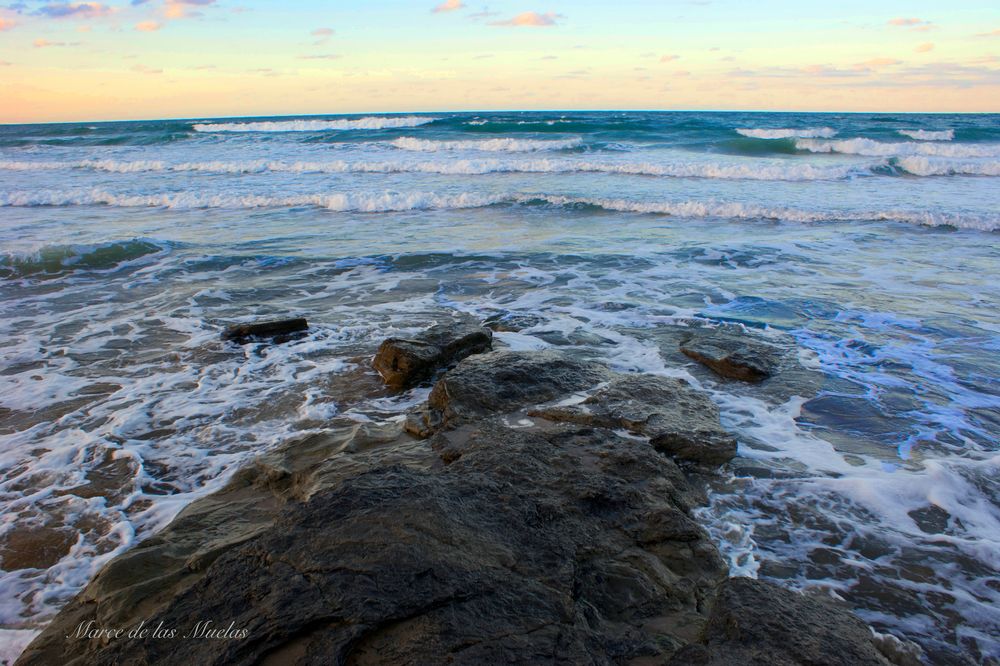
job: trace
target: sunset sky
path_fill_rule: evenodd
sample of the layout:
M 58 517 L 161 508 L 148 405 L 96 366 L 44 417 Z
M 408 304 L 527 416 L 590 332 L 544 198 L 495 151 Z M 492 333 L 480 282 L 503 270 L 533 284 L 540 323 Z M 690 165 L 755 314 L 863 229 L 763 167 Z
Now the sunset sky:
M 16 122 L 449 110 L 542 109 L 694 109 L 960 111 L 1000 111 L 1000 4 L 995 0 L 843 0 L 829 3 L 726 0 L 683 1 L 661 0 L 492 0 L 488 5 L 472 0 L 384 0 L 267 2 L 262 0 L 128 0 L 49 2 L 37 0 L 0 4 L 0 122 Z

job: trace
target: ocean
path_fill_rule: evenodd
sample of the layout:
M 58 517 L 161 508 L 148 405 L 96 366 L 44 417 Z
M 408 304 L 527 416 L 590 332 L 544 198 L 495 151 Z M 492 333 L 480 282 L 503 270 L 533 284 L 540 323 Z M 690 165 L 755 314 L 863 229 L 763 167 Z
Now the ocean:
M 737 574 L 844 598 L 873 628 L 918 642 L 934 664 L 976 663 L 1000 655 L 1000 115 L 586 112 L 497 112 L 185 120 L 0 126 L 0 658 L 11 658 L 111 558 L 163 527 L 189 502 L 221 487 L 241 463 L 289 438 L 321 430 L 334 415 L 359 420 L 396 420 L 427 397 L 427 388 L 372 397 L 356 381 L 376 344 L 388 336 L 410 334 L 451 313 L 521 320 L 528 326 L 496 337 L 514 349 L 568 348 L 621 370 L 685 377 L 710 393 L 739 442 L 739 457 L 712 486 L 710 504 L 699 513 Z M 796 339 L 802 363 L 823 379 L 793 394 L 720 380 L 691 365 L 666 361 L 656 327 L 724 322 Z M 231 322 L 304 315 L 312 324 L 307 337 L 289 344 L 241 346 L 220 342 L 220 331 Z

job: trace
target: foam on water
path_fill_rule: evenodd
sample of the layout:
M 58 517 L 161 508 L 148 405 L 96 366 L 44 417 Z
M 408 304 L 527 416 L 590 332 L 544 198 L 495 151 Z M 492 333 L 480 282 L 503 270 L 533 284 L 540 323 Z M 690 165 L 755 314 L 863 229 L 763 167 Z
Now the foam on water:
M 743 136 L 751 138 L 768 139 L 811 138 L 831 138 L 837 134 L 837 131 L 828 127 L 820 128 L 786 129 L 737 129 L 736 132 Z
M 944 130 L 940 131 L 928 130 L 921 130 L 897 130 L 898 134 L 914 139 L 924 141 L 950 141 L 954 139 L 955 135 L 954 130 Z
M 812 139 L 800 139 L 795 142 L 798 149 L 816 153 L 836 153 L 856 155 L 885 157 L 900 156 L 932 156 L 958 158 L 1000 158 L 1000 144 L 951 144 L 943 145 L 931 143 L 895 142 L 883 142 L 865 138 L 857 138 L 834 141 L 823 141 Z
M 95 189 L 73 191 L 0 193 L 0 207 L 78 206 L 99 205 L 127 208 L 145 207 L 181 210 L 198 209 L 243 209 L 312 207 L 341 212 L 379 213 L 421 210 L 473 209 L 501 205 L 547 205 L 569 208 L 588 207 L 607 211 L 662 215 L 696 219 L 719 218 L 754 220 L 775 220 L 804 223 L 847 221 L 889 221 L 929 226 L 941 226 L 988 231 L 1000 230 L 1000 217 L 936 213 L 900 210 L 814 210 L 771 207 L 733 202 L 705 201 L 647 201 L 578 197 L 529 193 L 488 194 L 472 192 L 445 194 L 430 192 L 324 193 L 287 196 L 250 195 L 220 195 L 193 193 L 140 195 L 118 194 Z
M 562 140 L 541 140 L 502 138 L 482 140 L 469 140 L 449 141 L 431 140 L 408 137 L 402 137 L 392 141 L 390 145 L 401 150 L 424 152 L 455 151 L 508 152 L 530 152 L 550 150 L 564 150 L 582 145 L 582 138 L 573 138 Z
M 197 123 L 192 126 L 196 132 L 307 132 L 392 129 L 416 127 L 434 122 L 436 118 L 417 116 L 407 116 L 403 117 L 368 117 L 357 119 L 268 121 L 222 123 Z
M 39 171 L 69 169 L 83 169 L 113 173 L 174 172 L 193 172 L 217 174 L 262 173 L 425 173 L 447 175 L 483 175 L 499 173 L 601 173 L 666 177 L 798 181 L 841 179 L 870 174 L 885 167 L 884 161 L 868 165 L 820 166 L 808 164 L 770 163 L 739 164 L 709 163 L 701 161 L 675 162 L 662 164 L 626 162 L 598 162 L 562 159 L 514 160 L 482 159 L 448 159 L 439 161 L 407 162 L 340 161 L 324 162 L 287 162 L 260 160 L 245 162 L 194 162 L 171 164 L 159 161 L 132 161 L 96 160 L 77 162 L 30 161 L 0 161 L 0 170 L 23 171 Z

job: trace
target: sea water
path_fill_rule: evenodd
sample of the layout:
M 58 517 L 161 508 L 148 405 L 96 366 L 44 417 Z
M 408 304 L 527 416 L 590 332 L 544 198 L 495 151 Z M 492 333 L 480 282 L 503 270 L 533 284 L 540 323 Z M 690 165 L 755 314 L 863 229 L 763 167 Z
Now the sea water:
M 320 430 L 333 417 L 394 420 L 426 396 L 426 389 L 367 400 L 349 387 L 375 345 L 387 336 L 411 333 L 452 312 L 485 317 L 531 315 L 528 329 L 496 336 L 515 349 L 564 348 L 602 359 L 617 370 L 685 376 L 710 393 L 739 442 L 740 456 L 713 485 L 710 505 L 698 512 L 737 574 L 755 576 L 845 599 L 877 630 L 917 641 L 936 664 L 1000 658 L 1000 130 L 1000 115 L 509 112 L 148 121 L 0 126 L 0 657 L 12 657 L 108 560 L 167 524 L 187 503 L 222 486 L 239 464 L 289 438 Z M 658 327 L 721 323 L 796 339 L 801 361 L 823 380 L 792 395 L 720 380 L 689 363 L 670 361 L 655 336 Z M 229 323 L 295 315 L 312 323 L 306 339 L 279 346 L 222 344 L 218 332 Z

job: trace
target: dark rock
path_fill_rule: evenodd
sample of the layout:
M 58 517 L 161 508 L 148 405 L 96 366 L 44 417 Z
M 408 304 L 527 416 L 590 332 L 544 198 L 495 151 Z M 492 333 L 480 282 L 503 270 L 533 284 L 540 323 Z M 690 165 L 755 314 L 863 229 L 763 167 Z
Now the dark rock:
M 398 388 L 408 388 L 429 379 L 438 371 L 471 355 L 490 351 L 492 347 L 492 331 L 475 323 L 461 321 L 433 326 L 412 339 L 391 338 L 382 342 L 372 364 L 388 385 Z
M 257 340 L 268 339 L 279 343 L 302 337 L 308 328 L 308 321 L 304 318 L 295 318 L 293 319 L 281 320 L 234 325 L 226 329 L 222 334 L 222 339 L 242 344 L 246 344 Z
M 683 379 L 636 374 L 617 376 L 606 386 L 576 405 L 548 407 L 530 411 L 530 415 L 557 421 L 563 421 L 613 429 L 624 428 L 636 434 L 649 437 L 654 447 L 678 460 L 715 467 L 723 464 L 735 457 L 737 450 L 736 440 L 721 426 L 719 411 L 705 393 L 695 389 Z
M 394 422 L 374 423 L 335 419 L 326 432 L 287 442 L 237 473 L 225 488 L 186 507 L 169 526 L 111 561 L 26 649 L 18 666 L 139 664 L 481 664 L 485 663 L 884 664 L 867 627 L 840 607 L 753 581 L 726 581 L 727 566 L 710 538 L 691 516 L 699 494 L 676 464 L 656 450 L 725 438 L 712 403 L 682 382 L 657 377 L 616 375 L 603 366 L 549 352 L 496 352 L 467 357 L 435 384 L 424 421 L 430 441 L 414 441 Z M 163 627 L 177 631 L 177 638 L 128 637 L 91 640 L 73 637 L 89 621 L 99 628 Z M 227 639 L 185 638 L 201 620 L 238 633 Z M 524 409 L 556 400 L 584 400 L 575 407 L 542 406 L 546 419 L 528 419 Z M 620 434 L 621 427 L 645 437 Z
M 732 578 L 722 585 L 699 641 L 675 654 L 669 664 L 675 666 L 798 666 L 804 664 L 815 666 L 886 666 L 890 663 L 880 652 L 869 627 L 845 608 L 828 600 L 807 597 L 766 582 L 743 578 Z
M 573 359 L 566 355 L 553 352 L 522 352 L 499 351 L 467 358 L 446 374 L 436 383 L 428 399 L 428 409 L 410 417 L 406 429 L 417 436 L 426 436 L 443 427 L 450 427 L 469 419 L 509 412 L 548 401 L 560 396 L 589 388 L 612 377 L 611 373 L 602 365 Z
M 149 575 L 144 603 L 119 609 L 118 627 L 139 623 L 189 630 L 199 618 L 248 631 L 238 640 L 118 640 L 105 644 L 65 639 L 88 614 L 100 614 L 102 603 L 73 602 L 23 655 L 19 664 L 232 664 L 287 663 L 309 664 L 548 663 L 599 664 L 644 659 L 660 663 L 699 634 L 715 587 L 726 577 L 726 566 L 706 533 L 691 519 L 689 507 L 676 499 L 679 489 L 658 473 L 668 462 L 643 442 L 588 428 L 557 426 L 545 432 L 514 431 L 493 420 L 440 435 L 442 446 L 458 454 L 436 468 L 420 469 L 390 456 L 383 463 L 350 474 L 302 502 L 289 505 L 266 530 L 216 553 L 196 581 L 168 596 L 157 590 L 163 579 Z
M 698 332 L 680 345 L 681 351 L 688 357 L 705 365 L 723 377 L 751 382 L 760 382 L 777 373 L 784 353 L 780 347 L 754 338 L 746 334 L 737 334 L 716 330 Z
M 518 332 L 525 329 L 537 326 L 545 322 L 544 318 L 538 315 L 526 313 L 500 312 L 489 317 L 484 320 L 483 324 L 495 332 Z

